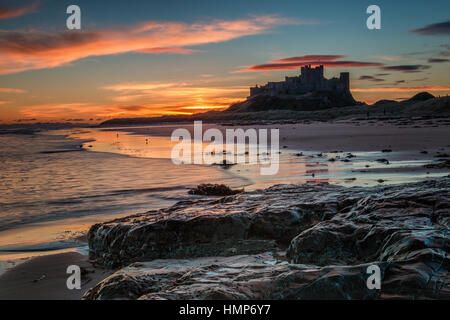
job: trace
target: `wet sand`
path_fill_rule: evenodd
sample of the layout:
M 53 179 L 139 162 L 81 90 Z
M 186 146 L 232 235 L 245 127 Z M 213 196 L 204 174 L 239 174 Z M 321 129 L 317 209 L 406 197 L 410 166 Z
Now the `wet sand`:
M 235 125 L 203 124 L 203 131 L 211 128 L 226 129 L 247 128 L 263 129 L 278 128 L 280 132 L 280 147 L 286 146 L 290 149 L 296 149 L 304 151 L 330 152 L 336 150 L 348 152 L 353 151 L 380 151 L 388 147 L 394 151 L 414 151 L 449 149 L 448 135 L 450 130 L 450 119 L 433 119 L 431 120 L 391 120 L 387 121 L 375 120 L 344 120 L 332 122 L 304 122 L 292 124 L 244 125 Z M 124 131 L 149 136 L 170 136 L 175 128 L 186 128 L 193 134 L 193 124 L 117 128 L 106 130 Z
M 426 150 L 431 151 L 449 147 L 448 136 L 450 129 L 449 125 L 438 124 L 424 125 L 422 121 L 414 122 L 408 125 L 403 126 L 396 123 L 387 123 L 379 121 L 363 121 L 357 122 L 343 121 L 341 122 L 317 122 L 309 124 L 305 124 L 285 125 L 275 126 L 280 128 L 280 144 L 289 148 L 310 151 L 330 152 L 337 150 L 346 152 L 357 151 L 380 151 L 388 148 L 394 151 L 421 151 Z M 286 140 L 282 140 L 284 136 Z
M 429 166 L 445 158 L 450 152 L 448 137 L 450 129 L 450 119 L 445 118 L 435 119 L 403 119 L 385 120 L 376 119 L 360 120 L 344 120 L 324 122 L 314 121 L 304 121 L 293 123 L 283 123 L 261 124 L 257 121 L 253 124 L 202 124 L 203 132 L 210 128 L 219 128 L 225 137 L 226 129 L 279 129 L 280 169 L 276 175 L 268 177 L 259 175 L 259 165 L 237 165 L 227 168 L 229 172 L 252 181 L 252 185 L 246 186 L 246 190 L 253 190 L 257 188 L 264 188 L 277 183 L 321 183 L 325 182 L 338 184 L 370 186 L 381 183 L 394 184 L 410 182 L 442 176 L 450 173 L 448 166 Z M 109 131 L 132 133 L 142 139 L 149 137 L 151 141 L 169 137 L 176 128 L 184 128 L 190 131 L 193 138 L 194 127 L 192 123 L 185 124 L 170 124 L 159 126 L 123 127 L 102 129 Z M 270 142 L 270 132 L 268 137 Z
M 22 263 L 0 276 L 0 300 L 12 300 L 16 299 L 25 300 L 79 300 L 86 291 L 105 278 L 110 275 L 113 271 L 91 266 L 87 256 L 76 252 L 69 252 L 60 254 L 36 257 Z M 71 275 L 66 273 L 68 265 L 78 265 L 82 270 L 81 290 L 69 290 L 66 285 L 67 278 Z

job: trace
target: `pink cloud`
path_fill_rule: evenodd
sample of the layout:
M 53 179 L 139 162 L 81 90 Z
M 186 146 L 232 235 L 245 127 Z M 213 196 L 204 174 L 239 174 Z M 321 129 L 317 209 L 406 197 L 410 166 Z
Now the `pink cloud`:
M 233 72 L 234 73 L 267 71 L 274 70 L 286 70 L 297 69 L 305 65 L 323 65 L 329 68 L 350 67 L 368 67 L 373 66 L 378 67 L 382 67 L 383 63 L 373 62 L 366 62 L 346 60 L 339 60 L 346 57 L 345 55 L 304 55 L 302 56 L 292 57 L 280 59 L 272 60 L 267 63 L 248 66 L 244 66 L 240 69 Z
M 343 58 L 347 56 L 341 55 L 304 55 L 302 56 L 301 56 L 286 58 L 274 60 L 270 61 L 273 63 L 303 63 L 311 61 L 321 61 L 326 62 L 335 61 Z

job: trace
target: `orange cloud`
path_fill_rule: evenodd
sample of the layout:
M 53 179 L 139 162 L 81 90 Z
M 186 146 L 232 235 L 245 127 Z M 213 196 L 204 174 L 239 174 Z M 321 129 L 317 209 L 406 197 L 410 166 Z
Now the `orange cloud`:
M 87 122 L 89 119 L 96 118 L 108 119 L 116 117 L 146 117 L 166 115 L 190 115 L 194 112 L 188 112 L 182 109 L 182 107 L 166 107 L 151 105 L 99 105 L 87 103 L 69 103 L 65 104 L 45 104 L 26 106 L 21 106 L 19 113 L 21 117 L 36 119 L 40 121 L 59 121 L 64 120 L 68 117 L 82 119 Z
M 0 88 L 0 93 L 25 93 L 26 91 L 21 89 L 7 88 Z
M 248 19 L 226 21 L 222 20 L 214 20 L 207 22 L 186 23 L 180 22 L 163 22 L 155 21 L 145 22 L 135 26 L 89 32 L 72 30 L 56 33 L 32 30 L 13 31 L 5 30 L 0 30 L 0 74 L 8 74 L 28 70 L 57 67 L 90 56 L 97 56 L 135 52 L 159 53 L 164 52 L 187 53 L 191 50 L 184 47 L 227 41 L 241 37 L 263 33 L 276 26 L 287 24 L 299 24 L 303 22 L 271 15 L 249 17 Z
M 150 82 L 146 83 L 128 83 L 106 86 L 102 87 L 102 89 L 115 91 L 118 92 L 124 92 L 137 91 L 146 92 L 154 90 L 162 89 L 183 85 L 182 83 L 176 84 L 178 83 L 167 83 L 153 82 Z
M 151 53 L 155 54 L 160 53 L 167 53 L 184 54 L 188 54 L 197 52 L 201 52 L 201 50 L 197 50 L 184 48 L 147 48 L 145 49 L 138 50 L 135 52 L 144 53 Z

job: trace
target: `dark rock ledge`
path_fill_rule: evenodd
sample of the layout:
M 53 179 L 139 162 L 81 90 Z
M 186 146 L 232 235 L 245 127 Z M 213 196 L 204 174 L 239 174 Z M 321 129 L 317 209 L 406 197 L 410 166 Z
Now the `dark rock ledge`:
M 91 299 L 306 299 L 426 298 L 450 299 L 450 278 L 448 271 L 450 264 L 450 177 L 435 180 L 401 185 L 367 188 L 356 187 L 350 188 L 327 185 L 279 185 L 267 189 L 215 199 L 196 199 L 180 202 L 172 207 L 94 225 L 88 235 L 91 259 L 107 267 L 124 267 L 88 291 L 84 298 Z M 381 290 L 369 290 L 366 285 L 367 265 L 376 264 L 381 268 Z

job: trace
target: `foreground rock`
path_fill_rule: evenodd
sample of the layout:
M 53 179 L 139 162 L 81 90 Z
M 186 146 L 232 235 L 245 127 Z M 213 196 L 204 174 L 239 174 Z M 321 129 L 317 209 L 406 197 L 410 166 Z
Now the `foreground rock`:
M 349 188 L 326 185 L 279 185 L 268 189 L 211 200 L 200 199 L 181 202 L 170 208 L 124 218 L 93 226 L 88 235 L 92 259 L 107 266 L 122 266 L 134 261 L 150 261 L 130 265 L 99 284 L 85 296 L 89 299 L 129 298 L 134 299 L 215 299 L 221 298 L 244 299 L 303 299 L 425 298 L 450 299 L 450 279 L 448 272 L 450 265 L 450 177 L 432 181 L 392 186 L 368 188 Z M 366 284 L 368 266 L 373 264 L 380 266 L 382 290 L 368 290 Z M 286 248 L 289 263 L 270 256 L 269 252 L 275 253 Z M 154 260 L 177 258 L 185 260 Z
M 360 199 L 368 193 L 364 188 L 348 189 L 327 185 L 280 185 L 268 189 L 210 200 L 196 199 L 180 202 L 169 208 L 131 216 L 99 224 L 92 226 L 88 234 L 90 258 L 107 267 L 116 267 L 125 265 L 131 262 L 167 258 L 183 258 L 207 256 L 222 256 L 255 253 L 287 247 L 296 235 L 321 221 L 329 219 L 339 212 L 346 212 Z
M 196 299 L 391 299 L 422 299 L 427 298 L 450 299 L 450 292 L 448 285 L 438 281 L 437 276 L 428 279 L 422 268 L 407 261 L 383 262 L 378 264 L 382 271 L 381 290 L 370 290 L 367 286 L 367 268 L 370 264 L 319 267 L 301 264 L 291 264 L 275 260 L 269 252 L 256 255 L 208 258 L 200 258 L 188 260 L 158 260 L 142 263 L 135 263 L 117 272 L 98 284 L 84 295 L 84 299 L 134 299 L 153 300 L 168 299 L 173 300 Z

